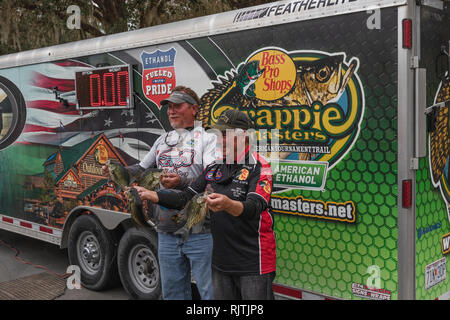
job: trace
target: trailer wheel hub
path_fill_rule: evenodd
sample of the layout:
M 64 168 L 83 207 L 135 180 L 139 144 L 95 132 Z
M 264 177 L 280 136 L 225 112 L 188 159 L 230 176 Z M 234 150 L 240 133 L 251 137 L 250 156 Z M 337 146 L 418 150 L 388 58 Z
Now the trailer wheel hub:
M 90 263 L 98 263 L 99 259 L 99 256 L 97 248 L 93 243 L 87 243 L 85 247 L 83 249 L 83 255 L 87 262 Z
M 100 246 L 97 238 L 90 232 L 86 231 L 81 234 L 79 238 L 77 248 L 78 246 L 79 260 L 84 270 L 91 274 L 95 273 L 99 270 L 100 266 L 101 255 Z
M 157 266 L 156 258 L 152 252 L 149 248 L 143 245 L 136 245 L 131 251 L 129 257 L 129 267 L 131 278 L 135 286 L 139 287 L 143 292 L 150 292 L 154 290 L 158 283 L 159 275 Z

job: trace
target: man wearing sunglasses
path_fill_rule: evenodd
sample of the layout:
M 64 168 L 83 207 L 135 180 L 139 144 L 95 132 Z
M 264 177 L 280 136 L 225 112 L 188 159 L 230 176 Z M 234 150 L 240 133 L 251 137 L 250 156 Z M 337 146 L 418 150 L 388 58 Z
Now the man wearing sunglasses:
M 227 110 L 222 113 L 217 123 L 214 127 L 222 138 L 224 160 L 212 162 L 191 185 L 182 192 L 169 190 L 154 192 L 138 187 L 141 198 L 172 208 L 182 208 L 195 195 L 209 189 L 215 190 L 207 199 L 207 203 L 211 219 L 211 231 L 214 239 L 212 267 L 214 294 L 215 299 L 274 299 L 272 285 L 275 276 L 276 262 L 276 250 L 272 216 L 269 210 L 269 204 L 272 186 L 272 171 L 270 165 L 261 156 L 251 149 L 247 130 L 253 128 L 253 123 L 246 114 L 237 110 Z
M 173 130 L 161 135 L 155 142 L 149 152 L 139 164 L 127 167 L 131 175 L 136 175 L 148 168 L 155 168 L 163 169 L 167 172 L 161 177 L 161 189 L 184 189 L 201 174 L 205 167 L 216 159 L 216 136 L 205 132 L 201 125 L 194 126 L 195 119 L 200 101 L 196 93 L 190 88 L 183 86 L 176 86 L 169 97 L 161 102 L 162 106 L 167 106 L 167 115 Z M 158 232 L 158 257 L 160 266 L 163 300 L 192 300 L 191 285 L 191 269 L 201 298 L 205 300 L 213 299 L 213 293 L 211 273 L 212 237 L 210 231 L 210 222 L 208 218 L 203 223 L 192 228 L 192 232 L 186 240 L 179 233 L 186 221 L 184 211 L 170 209 L 166 206 L 153 205 L 150 211 Z

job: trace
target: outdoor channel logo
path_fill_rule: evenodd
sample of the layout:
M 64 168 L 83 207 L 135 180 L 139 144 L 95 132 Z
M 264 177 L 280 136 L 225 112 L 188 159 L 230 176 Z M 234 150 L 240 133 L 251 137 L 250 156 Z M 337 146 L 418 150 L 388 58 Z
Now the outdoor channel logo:
M 157 50 L 150 53 L 142 52 L 141 57 L 143 69 L 142 82 L 142 86 L 145 97 L 156 104 L 161 109 L 160 102 L 170 96 L 172 89 L 176 86 L 175 67 L 174 67 L 176 52 L 175 48 L 172 48 L 166 51 Z

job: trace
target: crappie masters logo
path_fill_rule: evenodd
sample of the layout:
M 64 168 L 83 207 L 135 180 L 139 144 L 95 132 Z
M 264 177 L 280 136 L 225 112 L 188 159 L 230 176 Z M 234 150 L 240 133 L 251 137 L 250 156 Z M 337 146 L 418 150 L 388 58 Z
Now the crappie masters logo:
M 214 87 L 202 96 L 202 105 L 197 118 L 206 126 L 211 126 L 217 121 L 222 112 L 228 109 L 239 109 L 247 114 L 255 122 L 257 141 L 268 141 L 266 145 L 257 147 L 260 152 L 278 152 L 281 159 L 328 162 L 328 170 L 338 163 L 352 147 L 359 134 L 364 111 L 364 92 L 357 73 L 360 61 L 355 56 L 347 61 L 345 53 L 330 53 L 315 51 L 296 51 L 288 52 L 276 46 L 259 50 L 253 53 L 235 69 L 231 70 L 213 82 Z
M 164 51 L 157 50 L 151 53 L 142 52 L 141 57 L 143 67 L 142 84 L 143 90 L 145 97 L 156 104 L 161 109 L 160 102 L 169 97 L 173 89 L 176 85 L 175 69 L 174 67 L 176 52 L 175 48 L 171 48 L 170 50 Z

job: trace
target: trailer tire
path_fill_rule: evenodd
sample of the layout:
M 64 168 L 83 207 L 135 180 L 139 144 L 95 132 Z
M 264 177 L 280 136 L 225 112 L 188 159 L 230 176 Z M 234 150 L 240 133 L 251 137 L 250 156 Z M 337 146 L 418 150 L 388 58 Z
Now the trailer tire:
M 95 216 L 87 215 L 82 215 L 75 220 L 70 230 L 68 238 L 68 254 L 70 264 L 79 266 L 81 271 L 81 282 L 82 286 L 90 290 L 99 291 L 113 287 L 119 282 L 116 255 L 117 240 L 113 232 L 105 228 Z
M 146 229 L 137 229 L 133 227 L 127 230 L 120 241 L 118 251 L 118 268 L 121 281 L 124 288 L 132 298 L 142 300 L 156 300 L 161 299 L 162 291 L 157 250 L 157 236 L 153 231 Z

